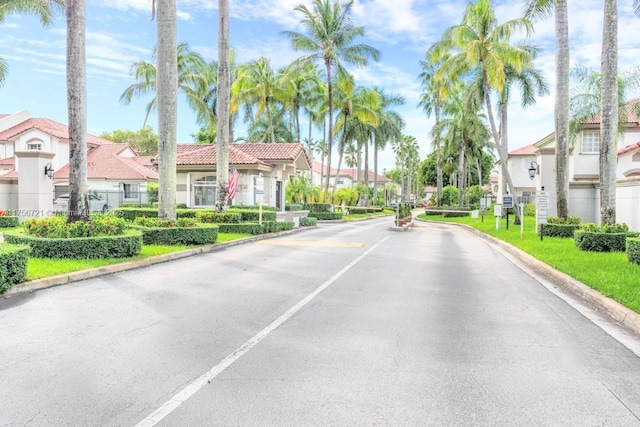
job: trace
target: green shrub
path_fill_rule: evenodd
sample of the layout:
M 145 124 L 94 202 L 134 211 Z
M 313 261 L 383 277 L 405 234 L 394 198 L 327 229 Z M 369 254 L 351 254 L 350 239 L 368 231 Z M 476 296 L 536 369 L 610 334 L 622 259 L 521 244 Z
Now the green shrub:
M 533 217 L 535 217 L 536 213 L 536 205 L 531 203 L 526 203 L 524 207 L 524 216 Z
M 548 224 L 563 224 L 580 225 L 581 221 L 581 217 L 569 216 L 568 215 L 567 219 L 560 217 L 553 216 L 549 216 L 547 220 Z
M 7 243 L 2 243 L 0 246 L 0 294 L 3 293 L 13 285 L 22 282 L 26 276 L 27 265 L 30 248 L 26 245 L 15 245 Z
M 304 205 L 304 210 L 309 210 L 311 214 L 312 213 L 331 213 L 332 205 L 328 203 L 308 203 Z
M 382 211 L 382 208 L 378 207 L 371 207 L 367 208 L 357 207 L 349 207 L 349 213 L 352 214 L 364 214 L 378 212 Z
M 604 224 L 600 227 L 600 231 L 604 233 L 627 233 L 629 230 L 628 225 L 624 223 L 619 223 L 621 224 Z
M 572 216 L 568 216 L 565 222 L 567 224 L 578 225 L 580 224 L 582 220 L 580 217 Z
M 16 227 L 19 225 L 18 218 L 17 216 L 2 215 L 1 217 L 0 215 L 0 228 L 7 228 Z
M 626 241 L 627 237 L 626 233 L 613 233 L 593 232 L 581 230 L 577 230 L 574 234 L 575 243 L 579 250 L 597 252 L 624 252 L 626 249 Z
M 574 232 L 579 229 L 580 229 L 580 225 L 570 224 L 548 223 L 543 226 L 541 223 L 539 226 L 539 233 L 541 229 L 544 236 L 553 237 L 570 238 L 574 237 Z
M 57 216 L 27 220 L 23 222 L 23 227 L 26 233 L 31 236 L 47 238 L 72 238 L 102 236 L 110 236 L 121 235 L 124 231 L 126 227 L 126 222 L 121 218 L 103 214 L 91 214 L 91 221 L 78 221 L 68 224 L 65 216 Z
M 346 187 L 342 187 L 335 191 L 334 202 L 336 205 L 340 205 L 344 204 L 348 206 L 351 205 L 355 205 L 358 201 L 360 197 L 359 193 L 354 189 Z
M 221 233 L 244 234 L 246 233 L 254 235 L 263 234 L 265 233 L 265 224 L 253 223 L 224 223 L 222 224 L 218 224 L 220 234 Z
M 133 225 L 138 226 L 145 227 L 162 228 L 175 227 L 176 223 L 170 220 L 163 220 L 156 218 L 138 217 L 133 220 Z
M 627 244 L 626 251 L 629 262 L 640 265 L 640 238 L 628 238 L 626 242 Z
M 149 202 L 150 202 L 152 207 L 154 207 L 153 204 L 158 202 L 158 193 L 159 187 L 158 183 L 153 182 L 149 182 L 146 187 L 147 197 Z
M 193 221 L 197 226 L 191 226 L 185 227 L 181 226 L 167 227 L 163 226 L 157 227 L 138 226 L 134 225 L 132 228 L 142 231 L 143 239 L 143 243 L 147 245 L 192 245 L 211 244 L 216 242 L 218 234 L 218 226 L 209 224 L 196 224 L 193 219 L 180 219 L 177 221 Z
M 470 208 L 465 207 L 459 208 L 461 207 L 457 207 L 453 210 L 460 211 L 465 211 L 463 212 L 443 212 L 443 216 L 446 218 L 447 217 L 465 217 L 470 216 L 471 212 Z
M 137 217 L 158 218 L 158 208 L 117 208 L 112 211 L 112 216 L 117 216 L 131 222 Z M 206 210 L 192 209 L 176 209 L 177 218 L 195 218 L 197 213 Z
M 196 219 L 203 223 L 240 223 L 242 216 L 240 212 L 227 211 L 223 213 L 219 213 L 211 211 L 198 211 L 196 214 Z
M 187 205 L 184 203 L 177 203 L 176 205 L 176 209 L 188 209 Z
M 258 222 L 260 214 L 259 210 L 253 209 L 233 209 L 233 212 L 241 213 L 241 222 Z M 263 210 L 262 215 L 262 221 L 276 221 L 277 212 L 274 207 L 274 210 Z
M 142 245 L 142 232 L 134 230 L 125 230 L 122 235 L 75 238 L 48 238 L 33 236 L 17 231 L 4 232 L 5 241 L 9 243 L 28 245 L 31 249 L 31 256 L 41 258 L 94 258 L 127 257 L 135 256 L 139 253 Z
M 293 229 L 294 225 L 295 225 L 294 222 L 286 222 L 288 221 L 280 222 L 274 221 L 270 221 L 262 224 L 265 224 L 265 231 L 270 233 L 284 231 Z
M 304 205 L 301 203 L 288 203 L 290 204 L 285 204 L 285 211 L 292 211 L 303 210 Z
M 299 225 L 302 227 L 317 226 L 317 218 L 313 217 L 300 217 Z
M 307 217 L 315 218 L 318 220 L 340 220 L 343 218 L 343 214 L 339 212 L 335 213 L 325 212 L 310 212 Z
M 585 223 L 581 224 L 579 228 L 584 231 L 589 231 L 594 232 L 599 230 L 599 228 L 596 223 L 588 222 L 590 223 Z

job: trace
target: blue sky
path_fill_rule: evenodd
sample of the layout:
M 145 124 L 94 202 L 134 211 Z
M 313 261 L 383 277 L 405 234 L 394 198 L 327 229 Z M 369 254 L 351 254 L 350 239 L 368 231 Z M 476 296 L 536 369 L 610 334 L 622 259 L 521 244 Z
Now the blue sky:
M 354 24 L 366 26 L 366 36 L 360 40 L 379 49 L 382 54 L 381 61 L 362 69 L 350 68 L 358 84 L 382 86 L 386 92 L 401 94 L 406 98 L 406 105 L 398 109 L 407 123 L 405 133 L 416 137 L 420 144 L 422 157 L 431 151 L 429 135 L 432 123 L 416 106 L 420 91 L 418 63 L 430 45 L 440 37 L 445 28 L 460 22 L 467 2 L 458 0 L 355 0 Z M 139 129 L 143 123 L 147 98 L 138 100 L 129 105 L 120 105 L 119 96 L 134 80 L 130 73 L 130 64 L 140 60 L 150 61 L 156 38 L 156 21 L 150 21 L 150 0 L 87 0 L 87 32 L 88 130 L 93 134 L 120 129 Z M 36 117 L 46 117 L 67 124 L 65 61 L 66 32 L 64 18 L 58 18 L 53 26 L 44 29 L 30 16 L 10 16 L 0 28 L 0 54 L 9 64 L 9 73 L 0 93 L 0 114 L 27 110 Z M 283 30 L 301 31 L 298 15 L 293 11 L 295 6 L 308 0 L 231 0 L 231 46 L 235 49 L 238 63 L 243 63 L 264 56 L 270 59 L 274 70 L 287 64 L 299 55 L 291 49 L 289 41 L 278 33 Z M 539 99 L 537 105 L 522 111 L 516 96 L 510 106 L 509 148 L 514 149 L 535 142 L 553 131 L 554 41 L 553 17 L 537 23 L 533 41 L 544 49 L 536 64 L 546 76 L 552 90 L 550 95 Z M 602 0 L 569 0 L 571 63 L 599 68 L 602 31 Z M 185 42 L 208 60 L 217 59 L 217 0 L 178 0 L 178 42 Z M 620 70 L 629 69 L 640 55 L 640 20 L 632 14 L 632 0 L 619 0 L 619 30 Z M 178 116 L 178 142 L 190 142 L 197 129 L 194 113 L 181 101 Z M 522 9 L 520 1 L 495 1 L 499 22 L 519 16 Z M 394 168 L 393 154 L 388 150 L 380 156 L 380 167 Z M 157 129 L 157 119 L 154 114 L 148 122 Z M 235 134 L 244 135 L 245 125 L 241 124 Z

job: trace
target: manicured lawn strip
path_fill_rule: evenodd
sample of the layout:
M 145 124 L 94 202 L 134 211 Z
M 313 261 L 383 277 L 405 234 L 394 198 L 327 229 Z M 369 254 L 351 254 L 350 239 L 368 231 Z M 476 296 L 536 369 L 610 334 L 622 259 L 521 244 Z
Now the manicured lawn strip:
M 362 214 L 351 214 L 343 216 L 343 220 L 347 221 L 378 216 L 389 215 L 395 213 L 392 211 L 388 210 L 386 211 L 380 211 Z
M 628 262 L 627 258 L 625 253 L 605 253 L 580 251 L 576 247 L 573 239 L 565 238 L 545 237 L 542 242 L 535 233 L 535 226 L 532 218 L 526 216 L 524 238 L 520 240 L 520 226 L 513 226 L 510 222 L 510 228 L 506 231 L 506 220 L 501 221 L 500 230 L 495 230 L 495 220 L 493 216 L 486 216 L 484 223 L 467 217 L 461 218 L 445 218 L 441 216 L 427 216 L 421 213 L 420 219 L 466 224 L 515 246 L 543 262 L 563 272 L 631 309 L 640 313 L 640 266 Z
M 198 247 L 194 246 L 177 245 L 173 246 L 163 245 L 143 245 L 140 253 L 137 257 L 121 258 L 89 259 L 57 259 L 35 258 L 29 258 L 27 266 L 27 273 L 26 280 L 33 280 L 77 271 L 87 269 L 96 268 L 119 263 L 146 258 L 158 255 L 175 252 Z M 221 243 L 251 236 L 250 234 L 237 234 L 219 233 L 217 243 Z

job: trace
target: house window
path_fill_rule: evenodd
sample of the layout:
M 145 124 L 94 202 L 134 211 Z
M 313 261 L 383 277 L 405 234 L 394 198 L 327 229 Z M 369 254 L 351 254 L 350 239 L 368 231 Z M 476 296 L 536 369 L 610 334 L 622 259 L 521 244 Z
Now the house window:
M 31 142 L 27 143 L 27 150 L 37 150 L 41 151 L 42 149 L 42 143 L 38 142 Z
M 124 197 L 126 199 L 138 199 L 140 191 L 139 188 L 139 184 L 137 183 L 130 184 L 128 183 L 124 183 L 123 185 Z
M 194 181 L 193 186 L 193 201 L 194 206 L 215 206 L 216 184 L 216 176 L 204 176 Z
M 600 137 L 599 131 L 585 131 L 582 135 L 582 153 L 599 153 L 599 149 Z

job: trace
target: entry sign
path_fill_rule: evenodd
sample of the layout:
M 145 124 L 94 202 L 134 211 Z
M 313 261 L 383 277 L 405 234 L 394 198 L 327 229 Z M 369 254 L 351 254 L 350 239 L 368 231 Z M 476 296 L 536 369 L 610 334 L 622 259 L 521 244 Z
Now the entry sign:
M 512 208 L 514 207 L 513 202 L 513 196 L 511 195 L 503 195 L 502 199 L 504 208 Z
M 500 205 L 496 204 L 495 206 L 494 204 L 494 216 L 499 217 L 503 216 L 502 215 L 502 205 Z
M 545 209 L 539 209 L 537 210 L 538 218 L 538 224 L 547 224 L 547 210 Z
M 549 207 L 549 192 L 547 191 L 538 191 L 536 195 L 536 209 L 539 210 L 547 210 Z
M 256 187 L 255 191 L 257 200 L 255 200 L 259 203 L 262 203 L 264 198 L 264 178 L 260 177 L 259 177 L 257 178 L 256 179 Z

